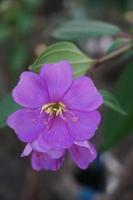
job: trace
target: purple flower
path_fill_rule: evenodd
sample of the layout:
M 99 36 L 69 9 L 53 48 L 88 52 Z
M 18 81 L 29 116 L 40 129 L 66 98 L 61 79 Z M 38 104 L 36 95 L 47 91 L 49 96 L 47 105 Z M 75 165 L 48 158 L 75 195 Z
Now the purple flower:
M 66 152 L 67 153 L 68 151 L 72 159 L 77 165 L 78 167 L 82 169 L 86 169 L 91 162 L 96 158 L 96 151 L 92 144 L 91 143 L 86 141 L 82 142 L 75 142 L 69 149 L 63 150 L 54 151 L 54 150 L 48 151 L 44 151 L 44 149 L 41 149 L 36 140 L 34 143 L 28 143 L 24 149 L 23 154 L 22 152 L 22 157 L 27 156 L 30 154 L 32 154 L 31 159 L 32 168 L 38 171 L 43 169 L 50 170 L 54 170 L 54 171 L 59 169 L 63 163 Z M 52 153 L 56 152 L 55 154 Z
M 30 153 L 31 155 L 31 161 L 32 167 L 33 169 L 38 171 L 43 169 L 56 171 L 57 170 L 60 168 L 64 160 L 64 149 L 62 150 L 52 150 L 52 149 L 48 151 L 48 152 L 43 149 L 39 146 L 37 141 L 32 142 L 34 143 L 28 143 L 25 147 L 21 155 L 21 157 L 28 156 Z
M 47 64 L 43 65 L 40 71 L 40 75 L 33 72 L 23 72 L 17 85 L 13 91 L 13 97 L 15 101 L 23 107 L 23 108 L 11 114 L 8 119 L 8 125 L 13 128 L 15 132 L 20 140 L 27 143 L 31 143 L 38 139 L 38 143 L 45 148 L 49 149 L 53 148 L 54 150 L 70 148 L 75 141 L 82 142 L 91 138 L 94 134 L 100 122 L 100 114 L 96 109 L 102 104 L 103 100 L 102 96 L 98 91 L 90 78 L 84 76 L 73 80 L 72 74 L 72 70 L 70 64 L 66 61 L 62 61 L 54 64 Z M 75 151 L 75 150 L 72 146 L 71 150 L 71 157 Z

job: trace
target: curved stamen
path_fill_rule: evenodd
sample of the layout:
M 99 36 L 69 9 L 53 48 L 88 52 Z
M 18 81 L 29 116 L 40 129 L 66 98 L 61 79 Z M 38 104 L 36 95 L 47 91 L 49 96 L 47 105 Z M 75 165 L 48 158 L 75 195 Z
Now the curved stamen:
M 75 113 L 69 110 L 65 110 L 66 112 L 72 116 L 72 121 L 75 122 L 79 119 L 78 118 L 75 114 Z
M 46 124 L 48 128 L 50 123 L 51 125 L 51 119 L 56 116 L 57 117 L 59 116 L 62 120 L 66 122 L 66 117 L 64 115 L 65 111 L 66 112 L 71 115 L 73 123 L 74 121 L 75 123 L 78 119 L 78 118 L 75 114 L 75 113 L 67 109 L 66 108 L 65 104 L 61 103 L 63 102 L 60 102 L 56 103 L 52 103 L 44 104 L 41 109 L 41 112 L 39 113 L 43 113 L 44 112 L 48 114 L 48 117 L 46 121 L 45 120 L 45 124 Z

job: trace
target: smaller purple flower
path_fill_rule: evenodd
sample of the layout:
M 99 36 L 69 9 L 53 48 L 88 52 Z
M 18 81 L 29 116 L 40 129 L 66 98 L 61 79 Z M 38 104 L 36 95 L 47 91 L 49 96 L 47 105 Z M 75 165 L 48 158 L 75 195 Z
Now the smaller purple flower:
M 71 65 L 66 61 L 62 61 L 54 64 L 47 64 L 43 65 L 39 74 L 32 72 L 23 72 L 17 85 L 13 91 L 13 97 L 15 101 L 23 107 L 23 108 L 13 113 L 9 116 L 7 121 L 9 126 L 14 129 L 15 132 L 20 140 L 27 143 L 31 143 L 38 139 L 38 142 L 45 147 L 45 145 L 48 149 L 52 148 L 55 150 L 62 149 L 66 149 L 71 147 L 76 140 L 82 142 L 91 138 L 94 134 L 97 129 L 101 119 L 99 112 L 97 110 L 103 102 L 103 99 L 101 95 L 90 78 L 85 76 L 73 80 L 72 76 L 72 72 Z M 72 149 L 71 152 L 75 152 Z
M 44 152 L 42 152 L 34 150 L 30 144 L 27 144 L 22 154 L 21 155 L 22 157 L 27 156 L 31 153 L 32 154 L 31 159 L 31 164 L 33 169 L 37 171 L 43 170 L 43 169 L 47 170 L 51 170 L 55 171 L 59 169 L 61 166 L 63 162 L 64 157 L 63 156 L 59 158 L 55 158 L 51 157 L 48 153 Z
M 31 155 L 31 164 L 33 169 L 38 171 L 43 170 L 50 170 L 54 171 L 58 170 L 61 166 L 64 160 L 64 150 L 57 151 L 51 150 L 50 149 L 47 153 L 44 149 L 40 148 L 37 142 L 38 141 L 36 141 L 32 143 L 28 143 L 25 147 L 21 155 L 21 157 L 24 157 L 29 155 L 30 153 Z
M 33 142 L 35 143 L 28 143 L 24 149 L 24 150 L 21 156 L 23 157 L 32 154 L 31 159 L 32 168 L 38 171 L 44 169 L 48 170 L 52 170 L 54 171 L 59 169 L 63 163 L 65 156 L 66 153 L 69 152 L 71 159 L 75 162 L 78 167 L 82 169 L 86 169 L 89 165 L 96 157 L 96 151 L 94 147 L 91 143 L 86 141 L 82 142 L 75 142 L 69 149 L 63 150 L 54 151 L 54 149 L 52 149 L 48 151 L 46 151 L 39 146 L 37 141 Z

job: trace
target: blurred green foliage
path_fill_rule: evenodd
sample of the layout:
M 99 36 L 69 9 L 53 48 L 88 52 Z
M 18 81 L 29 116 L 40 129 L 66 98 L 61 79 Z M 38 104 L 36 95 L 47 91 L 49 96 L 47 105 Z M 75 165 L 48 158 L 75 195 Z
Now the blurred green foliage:
M 133 63 L 129 64 L 125 70 L 118 81 L 114 90 L 114 93 L 117 98 L 127 113 L 127 115 L 123 116 L 118 114 L 115 112 L 111 110 L 109 110 L 107 114 L 104 115 L 105 120 L 103 122 L 103 131 L 102 129 L 105 138 L 105 142 L 102 148 L 105 149 L 111 148 L 113 146 L 119 143 L 124 137 L 128 136 L 128 134 L 132 133 L 133 129 L 133 94 L 132 90 L 133 84 Z
M 1 100 L 0 105 L 0 113 L 1 111 L 0 120 L 0 127 L 2 127 L 6 126 L 6 122 L 8 117 L 10 113 L 14 112 L 19 109 L 20 109 L 20 106 L 14 102 L 13 98 L 12 98 L 11 94 L 8 94 Z
M 29 58 L 27 53 L 28 49 L 27 42 L 26 38 L 31 34 L 34 29 L 36 24 L 36 20 L 34 16 L 34 13 L 39 3 L 39 1 L 31 0 L 23 0 L 19 1 L 15 0 L 6 0 L 0 2 L 0 44 L 6 47 L 6 57 L 8 57 L 8 68 L 9 70 L 14 76 L 18 74 L 24 66 Z
M 64 23 L 60 25 L 60 27 L 53 31 L 52 36 L 56 38 L 57 39 L 70 40 L 74 40 L 74 41 L 78 40 L 91 38 L 104 36 L 115 35 L 120 32 L 120 29 L 116 26 L 111 24 L 98 21 L 91 20 L 87 20 L 83 19 L 85 20 L 72 20 L 68 22 L 64 22 Z
M 122 115 L 126 115 L 128 114 L 124 111 L 116 97 L 111 93 L 108 91 L 104 90 L 100 90 L 100 91 L 102 95 L 104 100 L 104 104 L 108 107 L 120 114 Z
M 118 0 L 114 1 L 110 0 L 100 0 L 102 1 L 97 0 L 93 1 L 95 0 L 83 0 L 85 4 L 93 9 L 97 10 L 95 9 L 105 10 L 107 8 L 111 8 L 118 9 L 116 10 L 122 12 L 127 10 L 129 9 L 133 9 L 133 1 L 131 0 Z

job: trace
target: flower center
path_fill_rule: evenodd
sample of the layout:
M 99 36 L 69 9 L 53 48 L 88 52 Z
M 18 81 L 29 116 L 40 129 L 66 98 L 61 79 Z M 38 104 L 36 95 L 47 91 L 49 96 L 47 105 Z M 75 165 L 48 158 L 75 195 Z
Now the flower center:
M 64 122 L 67 122 L 67 119 L 65 115 L 65 112 L 67 112 L 67 116 L 68 114 L 71 118 L 73 122 L 77 122 L 78 118 L 77 117 L 72 111 L 68 110 L 67 111 L 66 105 L 61 102 L 58 102 L 54 103 L 48 103 L 43 105 L 41 109 L 41 112 L 39 113 L 43 113 L 44 112 L 48 114 L 47 118 L 43 121 L 49 130 L 52 126 L 54 119 L 59 116 Z
M 66 107 L 63 103 L 59 102 L 57 103 L 49 103 L 42 106 L 41 113 L 44 112 L 45 112 L 51 116 L 53 115 L 58 116 L 62 116 L 65 111 L 65 107 Z

